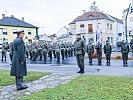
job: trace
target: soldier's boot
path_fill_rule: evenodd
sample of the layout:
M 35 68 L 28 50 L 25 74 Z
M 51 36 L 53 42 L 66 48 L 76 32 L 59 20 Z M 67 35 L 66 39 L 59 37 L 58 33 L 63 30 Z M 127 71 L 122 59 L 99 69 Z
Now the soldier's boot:
M 60 62 L 60 60 L 61 59 L 57 58 L 57 62 Z
M 123 60 L 123 64 L 126 64 L 125 60 Z
M 5 56 L 5 62 L 6 60 L 6 54 Z
M 92 64 L 92 60 L 93 59 L 89 60 L 89 64 Z
M 125 64 L 128 64 L 127 61 L 128 60 L 125 60 Z
M 3 55 L 2 53 L 2 57 L 1 61 L 3 61 Z
M 80 70 L 76 73 L 81 73 L 81 68 Z
M 99 59 L 98 62 L 98 64 L 101 64 L 101 59 Z
M 81 74 L 86 72 L 83 70 L 85 69 L 81 69 L 81 73 L 80 71 Z

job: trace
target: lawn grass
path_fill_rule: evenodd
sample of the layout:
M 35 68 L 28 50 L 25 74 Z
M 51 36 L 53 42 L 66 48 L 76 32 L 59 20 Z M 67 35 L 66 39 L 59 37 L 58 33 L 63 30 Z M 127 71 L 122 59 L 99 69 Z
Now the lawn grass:
M 61 85 L 54 88 L 49 89 L 45 90 L 42 91 L 25 97 L 19 98 L 22 100 L 133 100 L 133 78 L 129 77 L 123 77 L 105 76 L 96 76 L 82 75 L 77 78 L 73 80 L 67 84 Z
M 14 76 L 10 76 L 10 71 L 8 70 L 0 70 L 0 86 L 4 86 L 8 85 L 15 84 L 15 77 Z M 24 77 L 24 82 L 26 82 L 36 80 L 40 78 L 45 75 L 49 75 L 51 73 L 41 72 L 34 72 L 30 71 L 32 72 L 28 72 L 28 75 Z

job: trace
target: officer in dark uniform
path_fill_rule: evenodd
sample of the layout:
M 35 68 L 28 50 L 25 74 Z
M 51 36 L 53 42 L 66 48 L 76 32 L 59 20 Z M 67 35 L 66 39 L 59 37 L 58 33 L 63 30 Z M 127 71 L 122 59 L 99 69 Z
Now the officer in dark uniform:
M 98 59 L 98 64 L 101 65 L 102 55 L 102 45 L 99 41 L 96 46 L 95 45 L 97 59 Z
M 127 65 L 128 56 L 129 50 L 129 45 L 127 44 L 123 41 L 122 40 L 121 46 L 121 50 L 123 62 L 124 65 Z
M 17 91 L 18 90 L 20 90 L 28 88 L 28 86 L 23 83 L 23 76 L 27 76 L 26 60 L 25 53 L 25 45 L 23 39 L 24 35 L 24 31 L 18 31 L 17 33 L 17 37 L 13 42 L 13 57 L 12 62 L 11 71 L 10 75 L 13 76 L 15 76 L 16 80 Z
M 108 41 L 106 41 L 106 44 L 104 46 L 104 53 L 106 56 L 106 57 L 107 63 L 106 61 L 107 66 L 110 66 L 110 60 L 111 56 L 112 48 Z
M 81 38 L 81 36 L 82 35 L 78 34 L 76 36 L 76 41 L 74 43 L 75 49 L 75 53 L 78 66 L 80 69 L 77 73 L 84 73 L 84 60 L 85 46 L 84 42 Z
M 94 51 L 94 44 L 93 46 L 92 42 L 88 42 L 90 43 L 87 45 L 87 52 L 89 60 L 89 63 L 92 64 L 93 55 Z

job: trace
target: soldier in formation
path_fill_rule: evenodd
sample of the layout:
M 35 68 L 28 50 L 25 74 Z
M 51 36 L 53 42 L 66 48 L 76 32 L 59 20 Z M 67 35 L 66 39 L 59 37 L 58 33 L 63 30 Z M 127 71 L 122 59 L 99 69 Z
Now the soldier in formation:
M 107 66 L 110 66 L 110 60 L 111 56 L 112 48 L 108 41 L 106 41 L 106 44 L 104 46 L 104 53 L 106 57 L 107 63 L 106 61 Z
M 122 58 L 123 60 L 123 65 L 127 65 L 128 56 L 129 50 L 129 45 L 127 44 L 123 41 L 122 40 L 121 47 Z
M 98 60 L 98 64 L 101 65 L 102 55 L 102 45 L 99 41 L 95 47 L 96 51 L 96 56 Z
M 5 42 L 4 44 L 3 42 L 2 49 L 2 57 L 1 61 L 4 61 L 2 60 L 6 61 L 6 58 L 7 52 L 9 48 L 9 46 L 7 42 Z
M 92 42 L 89 42 L 88 46 L 87 44 L 87 52 L 89 60 L 89 63 L 91 66 L 93 57 L 94 49 L 94 44 L 93 46 Z
M 12 62 L 13 52 L 13 46 L 12 41 L 9 46 L 9 54 L 11 62 Z
M 76 41 L 74 43 L 75 48 L 75 52 L 77 63 L 80 70 L 76 73 L 84 73 L 84 58 L 85 46 L 84 42 L 81 38 L 81 36 L 82 35 L 78 34 L 76 36 Z

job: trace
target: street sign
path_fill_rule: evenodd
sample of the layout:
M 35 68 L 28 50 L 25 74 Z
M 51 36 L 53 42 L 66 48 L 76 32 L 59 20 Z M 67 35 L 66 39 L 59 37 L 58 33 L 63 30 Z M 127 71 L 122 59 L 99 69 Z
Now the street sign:
M 118 36 L 121 37 L 122 35 L 122 33 L 118 33 Z

